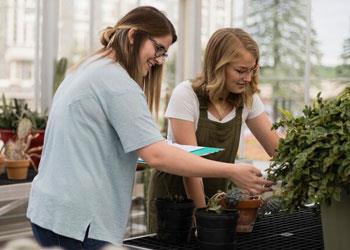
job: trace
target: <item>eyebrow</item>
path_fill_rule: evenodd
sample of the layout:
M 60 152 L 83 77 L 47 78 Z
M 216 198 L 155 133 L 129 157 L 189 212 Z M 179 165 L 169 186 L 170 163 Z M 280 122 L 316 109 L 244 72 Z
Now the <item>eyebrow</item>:
M 251 67 L 243 66 L 237 66 L 237 68 L 248 69 L 252 69 L 256 68 L 256 64 Z
M 258 64 L 255 64 L 255 65 L 251 67 L 243 66 L 237 66 L 237 68 L 244 70 L 253 70 L 258 68 Z

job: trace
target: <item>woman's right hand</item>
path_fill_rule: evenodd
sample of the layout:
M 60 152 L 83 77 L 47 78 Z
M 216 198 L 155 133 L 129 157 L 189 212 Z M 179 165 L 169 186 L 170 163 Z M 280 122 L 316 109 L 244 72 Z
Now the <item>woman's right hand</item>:
M 231 177 L 230 175 L 230 180 L 234 182 L 238 187 L 243 189 L 247 191 L 252 194 L 260 194 L 267 191 L 271 191 L 271 186 L 273 182 L 266 180 L 262 175 L 260 170 L 255 167 L 251 164 L 241 163 L 234 164 L 234 165 Z

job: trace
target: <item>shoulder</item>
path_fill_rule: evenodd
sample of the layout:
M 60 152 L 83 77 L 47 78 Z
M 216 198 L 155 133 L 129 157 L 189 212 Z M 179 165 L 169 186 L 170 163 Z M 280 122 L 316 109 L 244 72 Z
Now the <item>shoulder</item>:
M 185 81 L 177 85 L 172 94 L 169 102 L 165 116 L 169 118 L 169 117 L 183 119 L 192 121 L 194 116 L 197 111 L 198 113 L 199 106 L 198 99 L 195 93 L 192 88 L 192 83 L 189 81 Z
M 192 85 L 191 81 L 187 80 L 183 82 L 182 82 L 175 87 L 172 93 L 171 97 L 171 101 L 174 102 L 182 102 L 180 103 L 186 102 L 190 102 L 190 103 L 198 101 L 197 97 L 192 87 Z
M 174 92 L 189 93 L 194 94 L 194 92 L 192 86 L 192 82 L 189 80 L 185 80 L 187 81 L 184 81 L 180 83 L 174 88 Z
M 256 92 L 252 97 L 252 104 L 249 108 L 245 103 L 244 108 L 244 113 L 246 113 L 246 119 L 251 119 L 256 117 L 262 113 L 263 113 L 265 108 L 263 103 L 260 97 Z
M 91 74 L 88 76 L 95 80 L 94 83 L 97 92 L 98 87 L 102 91 L 106 91 L 112 94 L 124 94 L 132 92 L 137 93 L 143 93 L 143 92 L 139 85 L 131 78 L 126 70 L 118 63 L 110 59 L 106 58 L 102 58 L 95 61 L 95 65 L 92 66 Z

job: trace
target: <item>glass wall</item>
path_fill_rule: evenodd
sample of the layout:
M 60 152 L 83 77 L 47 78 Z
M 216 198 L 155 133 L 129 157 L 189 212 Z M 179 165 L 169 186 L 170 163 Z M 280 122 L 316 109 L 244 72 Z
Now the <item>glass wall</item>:
M 28 100 L 30 105 L 34 107 L 34 101 L 35 93 L 34 89 L 35 83 L 34 84 L 35 67 L 34 62 L 36 39 L 36 21 L 37 0 L 1 0 L 0 3 L 0 84 L 0 92 L 6 95 L 7 98 L 15 98 Z
M 310 98 L 314 98 L 318 92 L 322 91 L 324 97 L 334 96 L 346 86 L 350 86 L 350 3 L 346 0 L 337 0 L 331 4 L 326 0 L 311 0 L 310 22 L 308 22 L 308 0 L 289 1 L 237 0 L 221 0 L 215 1 L 201 0 L 201 28 L 194 32 L 199 32 L 201 37 L 200 47 L 203 52 L 209 38 L 216 29 L 223 27 L 240 27 L 246 29 L 258 42 L 261 52 L 261 97 L 265 104 L 266 110 L 275 121 L 279 116 L 278 108 L 290 109 L 296 114 L 300 113 L 305 102 L 305 83 L 308 81 Z M 0 0 L 0 91 L 8 97 L 24 99 L 34 108 L 40 103 L 40 93 L 36 95 L 36 90 L 41 83 L 36 75 L 41 71 L 36 62 L 36 51 L 43 47 L 38 33 L 42 25 L 42 0 Z M 180 1 L 176 0 L 100 0 L 57 0 L 59 4 L 58 35 L 58 46 L 57 59 L 64 57 L 68 59 L 68 64 L 72 65 L 99 48 L 99 32 L 107 26 L 113 26 L 118 19 L 131 9 L 139 5 L 152 5 L 164 11 L 179 31 Z M 177 55 L 181 55 L 176 43 L 170 50 L 166 66 L 161 113 L 161 117 L 172 89 L 175 85 L 176 63 Z M 306 61 L 310 62 L 309 73 L 305 75 Z M 243 149 L 250 143 L 250 139 L 241 145 Z M 247 156 L 247 150 L 240 150 L 242 156 Z M 307 51 L 307 37 L 310 38 L 310 47 Z M 245 130 L 244 134 L 251 138 L 249 131 Z M 180 41 L 187 37 L 179 37 Z M 160 124 L 163 128 L 162 118 Z

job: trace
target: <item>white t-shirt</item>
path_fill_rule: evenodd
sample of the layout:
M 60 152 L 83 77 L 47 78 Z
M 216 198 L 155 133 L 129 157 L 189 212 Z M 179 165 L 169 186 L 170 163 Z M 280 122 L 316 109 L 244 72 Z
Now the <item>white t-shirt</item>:
M 179 84 L 174 90 L 170 99 L 165 115 L 168 118 L 175 118 L 195 122 L 195 129 L 197 129 L 199 117 L 199 101 L 192 87 L 192 82 L 188 80 Z M 260 98 L 257 94 L 254 94 L 253 97 L 252 107 L 250 108 L 246 105 L 244 105 L 242 116 L 242 120 L 245 121 L 254 118 L 258 116 L 264 112 L 264 106 Z M 231 112 L 226 115 L 221 121 L 217 119 L 208 111 L 208 119 L 217 122 L 224 123 L 233 119 L 236 115 L 236 109 L 234 108 Z M 168 140 L 175 141 L 170 123 L 169 122 L 168 131 Z

